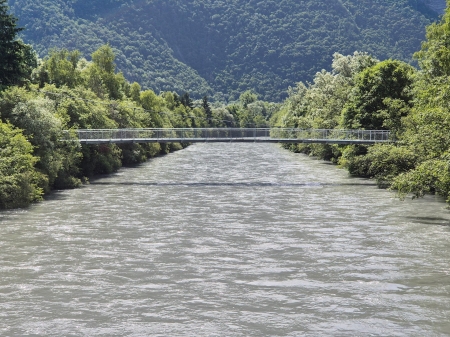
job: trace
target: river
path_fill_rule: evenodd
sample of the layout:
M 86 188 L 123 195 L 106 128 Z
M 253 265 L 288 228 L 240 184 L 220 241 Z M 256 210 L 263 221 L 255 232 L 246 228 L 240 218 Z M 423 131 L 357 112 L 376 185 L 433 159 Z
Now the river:
M 46 201 L 26 209 L 0 212 L 0 336 L 450 336 L 450 213 L 443 202 L 431 197 L 419 200 L 398 200 L 392 192 L 378 189 L 370 180 L 350 178 L 345 171 L 321 161 L 288 152 L 273 144 L 206 144 L 202 143 L 97 180 L 80 189 L 56 192 Z

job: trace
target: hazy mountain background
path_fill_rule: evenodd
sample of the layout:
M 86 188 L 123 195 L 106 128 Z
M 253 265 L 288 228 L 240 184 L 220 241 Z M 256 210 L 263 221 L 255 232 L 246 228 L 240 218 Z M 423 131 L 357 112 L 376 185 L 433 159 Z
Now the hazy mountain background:
M 103 44 L 109 43 L 116 51 L 118 68 L 128 80 L 139 82 L 143 88 L 151 88 L 156 92 L 174 90 L 181 94 L 186 91 L 197 98 L 206 94 L 220 100 L 235 100 L 244 90 L 253 89 L 264 100 L 279 101 L 286 97 L 286 89 L 299 81 L 310 81 L 316 72 L 329 67 L 334 52 L 349 54 L 355 51 L 366 51 L 380 59 L 394 58 L 411 62 L 412 54 L 419 49 L 425 35 L 425 27 L 439 18 L 445 8 L 445 0 L 246 0 L 87 0 L 10 0 L 9 4 L 13 13 L 19 18 L 19 24 L 27 29 L 21 34 L 25 42 L 32 44 L 42 58 L 53 48 L 79 49 L 89 59 L 91 53 Z

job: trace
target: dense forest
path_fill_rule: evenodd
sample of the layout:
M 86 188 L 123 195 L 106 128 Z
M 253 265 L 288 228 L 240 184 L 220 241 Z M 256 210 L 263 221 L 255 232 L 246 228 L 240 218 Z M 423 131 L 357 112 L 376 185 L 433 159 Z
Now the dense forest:
M 391 130 L 396 143 L 368 146 L 353 146 L 310 144 L 287 144 L 285 148 L 337 163 L 356 176 L 374 178 L 380 186 L 396 190 L 402 198 L 407 195 L 418 197 L 433 192 L 450 200 L 450 96 L 450 9 L 446 10 L 441 20 L 428 26 L 424 41 L 414 56 L 418 68 L 403 60 L 394 58 L 383 60 L 368 52 L 334 53 L 327 69 L 316 72 L 311 82 L 301 81 L 287 89 L 287 98 L 281 103 L 271 103 L 258 99 L 262 96 L 251 90 L 241 90 L 236 101 L 226 104 L 209 104 L 210 96 L 205 95 L 200 99 L 193 99 L 188 92 L 177 93 L 173 90 L 155 92 L 127 79 L 117 66 L 118 53 L 110 44 L 103 44 L 87 55 L 76 49 L 52 49 L 40 60 L 31 46 L 17 39 L 22 30 L 18 25 L 16 17 L 10 13 L 6 0 L 0 0 L 0 20 L 3 28 L 0 55 L 0 208 L 22 207 L 39 200 L 51 190 L 77 187 L 94 175 L 114 172 L 123 165 L 135 165 L 155 156 L 184 148 L 185 144 L 144 144 L 80 146 L 73 134 L 62 131 L 83 128 L 196 127 L 264 126 L 306 128 L 375 129 Z M 72 8 L 81 11 L 88 9 L 81 6 Z M 60 141 L 63 136 L 69 141 Z
M 283 107 L 272 119 L 275 126 L 309 128 L 368 129 L 380 129 L 391 130 L 397 143 L 370 146 L 306 145 L 286 145 L 291 151 L 306 153 L 319 158 L 333 161 L 348 169 L 352 175 L 377 179 L 378 185 L 398 191 L 401 197 L 408 195 L 420 197 L 428 193 L 434 193 L 446 198 L 450 203 L 450 96 L 450 9 L 447 10 L 440 23 L 430 25 L 427 29 L 426 40 L 415 56 L 421 69 L 417 69 L 402 61 L 392 60 L 381 61 L 366 53 L 357 53 L 347 56 L 335 54 L 330 71 L 322 71 L 317 73 L 312 83 L 299 83 L 296 87 L 289 90 L 289 96 Z
M 65 134 L 63 130 L 78 129 L 176 127 L 215 127 L 256 125 L 267 126 L 269 119 L 279 105 L 258 101 L 256 95 L 248 91 L 241 94 L 240 101 L 227 108 L 211 108 L 206 95 L 200 100 L 194 101 L 187 92 L 181 95 L 169 91 L 156 94 L 152 89 L 143 90 L 137 82 L 129 83 L 116 68 L 114 50 L 108 45 L 103 45 L 90 55 L 91 61 L 87 61 L 78 50 L 69 51 L 65 49 L 51 50 L 45 58 L 38 62 L 32 48 L 16 38 L 21 29 L 17 27 L 15 17 L 9 14 L 4 0 L 0 0 L 0 20 L 3 27 L 0 60 L 0 208 L 11 208 L 25 206 L 34 201 L 40 200 L 44 194 L 54 189 L 73 188 L 79 186 L 91 176 L 113 172 L 123 165 L 134 165 L 153 157 L 183 148 L 186 144 L 108 144 L 96 146 L 80 146 L 72 134 Z
M 445 0 L 291 0 L 271 1 L 153 0 L 9 0 L 12 11 L 20 19 L 19 24 L 27 29 L 21 33 L 25 42 L 32 44 L 42 59 L 54 47 L 80 50 L 87 58 L 102 45 L 109 43 L 116 54 L 116 63 L 128 81 L 140 83 L 144 89 L 151 89 L 157 93 L 161 91 L 190 92 L 193 97 L 199 99 L 205 95 L 212 96 L 215 101 L 228 102 L 236 100 L 243 91 L 254 90 L 262 100 L 280 102 L 286 98 L 286 89 L 299 81 L 311 81 L 316 72 L 329 67 L 333 53 L 349 54 L 361 49 L 380 59 L 394 58 L 408 62 L 424 38 L 425 26 L 438 19 Z

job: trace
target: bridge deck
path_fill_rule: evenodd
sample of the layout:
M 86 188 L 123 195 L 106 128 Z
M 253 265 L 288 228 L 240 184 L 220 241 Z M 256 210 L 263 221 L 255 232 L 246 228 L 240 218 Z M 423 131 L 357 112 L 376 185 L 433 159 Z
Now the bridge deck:
M 169 143 L 180 142 L 185 143 L 208 142 L 241 142 L 264 143 L 308 143 L 331 144 L 371 144 L 387 142 L 391 142 L 389 131 L 383 130 L 346 130 L 324 129 L 312 129 L 308 130 L 302 129 L 260 128 L 194 128 L 190 129 L 108 129 L 86 130 L 73 130 L 78 139 L 81 144 L 134 143 Z M 65 132 L 69 135 L 69 130 Z
M 344 145 L 357 144 L 364 144 L 369 145 L 377 143 L 388 142 L 390 141 L 364 140 L 356 140 L 334 139 L 290 139 L 281 138 L 283 139 L 273 138 L 164 138 L 160 139 L 154 138 L 128 138 L 123 139 L 81 139 L 78 141 L 82 144 L 103 144 L 114 143 L 118 144 L 129 143 L 200 143 L 219 143 L 217 142 L 225 143 L 229 142 L 246 143 L 306 143 L 329 144 L 340 144 Z

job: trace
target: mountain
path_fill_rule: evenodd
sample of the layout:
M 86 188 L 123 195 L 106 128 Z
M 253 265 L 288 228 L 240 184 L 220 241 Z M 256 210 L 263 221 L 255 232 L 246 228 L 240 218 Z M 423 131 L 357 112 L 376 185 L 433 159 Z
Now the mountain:
M 446 1 L 444 0 L 424 0 L 422 3 L 433 11 L 441 15 L 443 14 L 446 7 Z
M 26 28 L 22 37 L 26 43 L 31 43 L 40 56 L 44 57 L 51 48 L 79 49 L 87 57 L 102 44 L 109 43 L 116 52 L 116 63 L 127 79 L 138 82 L 145 88 L 152 88 L 155 92 L 173 90 L 181 94 L 188 90 L 195 99 L 207 94 L 225 102 L 237 99 L 242 92 L 251 89 L 258 93 L 261 100 L 280 101 L 285 98 L 287 88 L 299 81 L 310 81 L 318 71 L 329 66 L 333 53 L 351 54 L 355 51 L 366 51 L 380 59 L 394 58 L 410 62 L 414 52 L 418 50 L 425 35 L 425 26 L 436 20 L 445 6 L 445 0 L 264 0 L 133 0 L 10 0 L 9 4 L 13 13 L 19 18 L 19 24 Z

